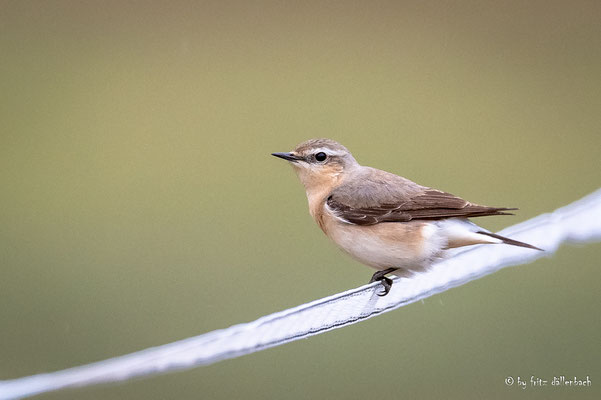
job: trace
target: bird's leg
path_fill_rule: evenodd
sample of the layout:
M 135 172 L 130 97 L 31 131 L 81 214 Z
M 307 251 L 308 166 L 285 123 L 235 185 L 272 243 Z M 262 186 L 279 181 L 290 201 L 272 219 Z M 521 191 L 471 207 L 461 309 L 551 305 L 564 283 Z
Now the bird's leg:
M 385 276 L 386 275 L 395 271 L 399 268 L 387 268 L 389 269 L 378 271 L 373 275 L 369 282 L 370 283 L 377 281 L 381 282 L 384 288 L 384 292 L 377 296 L 386 296 L 389 292 L 392 286 L 393 280 Z

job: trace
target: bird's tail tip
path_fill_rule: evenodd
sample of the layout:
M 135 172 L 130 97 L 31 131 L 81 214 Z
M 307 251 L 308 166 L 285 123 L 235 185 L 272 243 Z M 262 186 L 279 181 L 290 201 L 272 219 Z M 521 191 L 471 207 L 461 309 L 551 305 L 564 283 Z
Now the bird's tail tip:
M 516 246 L 521 247 L 527 248 L 540 251 L 545 251 L 545 250 L 529 244 L 524 242 L 522 242 L 489 232 L 479 231 L 477 233 L 489 236 L 502 241 L 503 243 Z

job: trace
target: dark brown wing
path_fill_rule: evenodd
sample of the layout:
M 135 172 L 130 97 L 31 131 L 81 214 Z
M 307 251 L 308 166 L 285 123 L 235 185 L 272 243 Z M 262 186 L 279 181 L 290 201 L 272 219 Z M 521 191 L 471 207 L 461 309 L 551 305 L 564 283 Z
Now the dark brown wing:
M 379 170 L 375 180 L 369 175 L 358 183 L 344 185 L 334 190 L 326 200 L 326 205 L 334 215 L 347 222 L 359 225 L 372 225 L 382 222 L 405 222 L 418 219 L 434 220 L 455 217 L 475 217 L 493 215 L 512 215 L 503 211 L 514 210 L 516 208 L 507 208 L 491 207 L 474 204 L 448 193 L 418 185 L 411 181 L 405 179 L 388 173 L 384 177 Z

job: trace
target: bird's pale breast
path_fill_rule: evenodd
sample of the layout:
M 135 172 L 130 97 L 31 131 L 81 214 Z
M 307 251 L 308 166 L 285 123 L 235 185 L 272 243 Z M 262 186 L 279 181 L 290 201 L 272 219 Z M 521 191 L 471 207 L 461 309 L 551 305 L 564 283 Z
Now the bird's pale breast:
M 326 210 L 324 209 L 317 216 L 321 219 L 318 223 L 325 233 L 342 249 L 358 261 L 371 267 L 381 270 L 389 268 L 399 268 L 407 272 L 423 270 L 439 257 L 446 246 L 445 240 L 437 234 L 437 226 L 427 221 L 413 221 L 400 223 L 382 223 L 366 226 L 361 226 L 340 221 Z

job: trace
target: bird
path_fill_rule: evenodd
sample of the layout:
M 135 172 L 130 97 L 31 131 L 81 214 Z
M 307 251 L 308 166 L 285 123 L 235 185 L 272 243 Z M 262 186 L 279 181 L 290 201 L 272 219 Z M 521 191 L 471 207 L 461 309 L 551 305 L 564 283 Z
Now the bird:
M 392 173 L 359 164 L 348 149 L 336 141 L 325 138 L 311 139 L 299 144 L 291 152 L 276 152 L 271 155 L 286 160 L 292 166 L 306 191 L 310 214 L 321 229 L 337 246 L 356 260 L 376 270 L 369 282 L 380 282 L 384 290 L 377 295 L 384 296 L 390 292 L 393 281 L 387 275 L 391 274 L 400 277 L 407 277 L 427 269 L 438 260 L 443 259 L 450 249 L 479 244 L 504 244 L 543 251 L 538 247 L 493 233 L 471 222 L 468 218 L 499 215 L 512 215 L 514 208 L 485 206 L 470 202 L 447 192 L 420 185 L 408 179 Z

